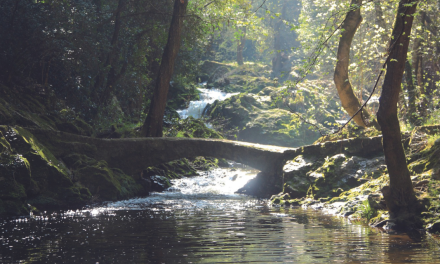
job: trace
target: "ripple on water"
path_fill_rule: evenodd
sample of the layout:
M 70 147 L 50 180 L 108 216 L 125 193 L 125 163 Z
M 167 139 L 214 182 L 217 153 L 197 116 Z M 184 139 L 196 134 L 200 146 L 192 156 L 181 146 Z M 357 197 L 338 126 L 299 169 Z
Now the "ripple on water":
M 364 226 L 350 223 L 344 219 L 324 214 L 318 211 L 295 208 L 270 208 L 265 201 L 234 194 L 244 181 L 254 176 L 240 170 L 220 169 L 201 176 L 184 180 L 176 180 L 174 188 L 167 192 L 154 194 L 150 197 L 108 203 L 83 210 L 56 212 L 30 218 L 0 221 L 0 236 L 1 240 L 0 263 L 30 262 L 35 263 L 299 263 L 440 263 L 440 251 L 438 245 L 427 240 L 413 241 L 406 235 L 394 235 L 384 234 Z

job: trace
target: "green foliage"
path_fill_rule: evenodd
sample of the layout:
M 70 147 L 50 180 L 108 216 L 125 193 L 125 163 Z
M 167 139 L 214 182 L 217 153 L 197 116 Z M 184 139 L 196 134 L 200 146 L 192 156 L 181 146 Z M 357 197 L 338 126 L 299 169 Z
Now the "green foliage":
M 198 138 L 223 138 L 223 136 L 218 132 L 214 130 L 207 127 L 206 126 L 203 121 L 199 119 L 195 119 L 191 116 L 186 119 L 176 119 L 172 125 L 171 128 L 164 131 L 164 135 L 168 137 L 177 137 Z
M 368 223 L 372 218 L 373 218 L 377 216 L 377 210 L 371 207 L 369 202 L 368 199 L 363 201 L 359 208 L 361 217 L 367 220 Z

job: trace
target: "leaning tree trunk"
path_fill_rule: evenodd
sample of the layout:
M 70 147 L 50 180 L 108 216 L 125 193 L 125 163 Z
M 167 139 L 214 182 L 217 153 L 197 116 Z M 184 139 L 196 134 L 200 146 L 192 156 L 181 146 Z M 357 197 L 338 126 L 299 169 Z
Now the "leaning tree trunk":
M 368 126 L 375 125 L 375 122 L 368 122 L 370 116 L 368 112 L 364 109 L 356 115 L 356 113 L 361 107 L 360 103 L 353 91 L 349 78 L 348 72 L 350 49 L 353 38 L 362 20 L 360 12 L 360 7 L 362 0 L 351 0 L 350 12 L 349 10 L 341 28 L 341 36 L 338 49 L 336 68 L 335 66 L 334 80 L 342 106 L 349 115 L 354 117 L 353 119 L 358 126 L 366 127 Z
M 155 87 L 148 114 L 141 131 L 141 136 L 152 137 L 162 137 L 163 133 L 162 129 L 163 127 L 163 121 L 170 81 L 173 73 L 175 60 L 180 49 L 181 35 L 181 31 L 183 27 L 183 22 L 186 11 L 188 0 L 175 0 L 174 3 L 173 15 L 169 31 L 167 43 L 164 50 Z
M 415 13 L 417 2 L 411 2 L 414 0 L 400 0 L 392 34 L 392 39 L 389 49 L 389 56 L 387 64 L 387 69 L 380 99 L 380 105 L 377 115 L 377 119 L 381 127 L 383 136 L 383 147 L 390 180 L 390 186 L 384 188 L 383 192 L 390 214 L 390 219 L 399 227 L 407 227 L 413 225 L 416 220 L 419 207 L 414 193 L 409 171 L 407 165 L 404 151 L 401 140 L 401 134 L 397 112 L 397 104 L 399 100 L 399 94 L 401 90 L 401 85 L 410 38 L 409 38 L 413 21 L 413 14 Z

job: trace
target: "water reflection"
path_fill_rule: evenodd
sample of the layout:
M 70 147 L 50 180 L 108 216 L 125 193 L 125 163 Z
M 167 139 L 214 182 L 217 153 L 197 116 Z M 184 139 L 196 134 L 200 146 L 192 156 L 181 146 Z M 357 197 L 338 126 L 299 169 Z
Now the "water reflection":
M 1 239 L 0 263 L 32 262 L 37 263 L 216 263 L 431 263 L 440 263 L 440 251 L 437 245 L 425 239 L 415 242 L 405 235 L 388 235 L 361 225 L 350 224 L 344 219 L 322 214 L 317 211 L 294 208 L 269 208 L 265 201 L 233 194 L 233 183 L 238 180 L 245 180 L 247 174 L 239 172 L 235 179 L 231 178 L 236 171 L 215 171 L 219 179 L 224 179 L 222 186 L 228 190 L 227 194 L 220 194 L 215 185 L 223 180 L 216 181 L 208 175 L 177 183 L 172 192 L 157 194 L 149 198 L 129 200 L 76 211 L 56 212 L 32 219 L 3 220 L 0 225 Z

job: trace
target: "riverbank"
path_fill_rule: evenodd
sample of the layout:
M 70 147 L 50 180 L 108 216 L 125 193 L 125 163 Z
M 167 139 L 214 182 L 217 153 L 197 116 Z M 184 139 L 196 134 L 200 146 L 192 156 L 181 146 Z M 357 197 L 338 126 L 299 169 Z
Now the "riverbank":
M 191 160 L 184 159 L 144 169 L 136 173 L 119 169 L 115 165 L 93 157 L 97 147 L 84 140 L 67 140 L 73 137 L 82 136 L 104 138 L 137 137 L 137 128 L 113 124 L 108 131 L 98 131 L 67 109 L 52 108 L 54 98 L 33 92 L 27 88 L 13 89 L 2 87 L 1 112 L 0 128 L 2 185 L 0 209 L 0 215 L 27 215 L 32 211 L 59 208 L 73 208 L 100 201 L 113 201 L 148 195 L 150 191 L 160 191 L 169 187 L 169 179 L 196 176 L 198 168 L 206 170 L 218 166 L 228 166 L 225 160 L 199 157 Z M 328 210 L 351 219 L 365 221 L 375 225 L 386 222 L 387 214 L 381 191 L 387 184 L 387 173 L 379 142 L 376 147 L 352 147 L 344 145 L 341 140 L 356 139 L 361 145 L 380 132 L 351 127 L 336 136 L 323 138 L 316 142 L 334 141 L 330 144 L 323 144 L 316 153 L 299 155 L 284 166 L 283 191 L 271 199 L 274 204 L 307 206 Z M 312 140 L 317 140 L 316 131 L 309 135 L 303 123 L 298 127 L 298 120 L 281 105 L 274 104 L 279 90 L 276 83 L 267 84 L 264 73 L 256 79 L 248 80 L 246 76 L 253 75 L 256 70 L 248 65 L 230 69 L 217 62 L 216 67 L 228 69 L 219 77 L 209 76 L 207 86 L 219 83 L 220 78 L 231 80 L 221 85 L 223 89 L 236 94 L 222 95 L 223 101 L 215 101 L 205 109 L 208 119 L 221 133 L 207 127 L 202 120 L 193 118 L 181 119 L 177 118 L 166 124 L 165 135 L 171 137 L 204 138 L 227 138 L 260 143 L 283 145 L 301 146 Z M 416 127 L 412 132 L 403 134 L 405 148 L 408 154 L 408 161 L 417 195 L 426 210 L 422 214 L 425 228 L 431 232 L 438 232 L 440 227 L 438 210 L 440 203 L 438 195 L 439 177 L 439 155 L 438 126 L 426 127 Z M 37 137 L 32 133 L 37 129 L 51 131 L 63 135 L 54 141 L 56 137 Z M 301 89 L 302 99 L 296 103 L 306 106 L 317 95 Z M 264 72 L 264 66 L 252 65 Z M 257 121 L 266 126 L 256 126 Z
M 418 263 L 437 263 L 440 257 L 437 245 L 425 237 L 418 240 L 413 240 L 405 234 L 390 234 L 382 233 L 363 224 L 353 223 L 345 218 L 335 217 L 318 210 L 268 206 L 267 201 L 233 193 L 237 183 L 246 179 L 246 174 L 252 178 L 256 174 L 237 168 L 215 170 L 196 177 L 174 180 L 174 187 L 167 192 L 155 193 L 148 197 L 106 203 L 92 206 L 79 210 L 59 211 L 13 220 L 4 220 L 0 222 L 0 232 L 8 235 L 3 237 L 3 245 L 0 249 L 0 262 L 11 262 L 56 263 L 90 262 L 145 263 L 282 263 L 290 262 L 299 263 L 322 263 L 323 258 L 326 262 L 401 263 L 410 261 Z
M 318 209 L 347 218 L 352 221 L 360 221 L 376 227 L 392 228 L 392 222 L 387 221 L 389 217 L 383 193 L 389 184 L 387 170 L 383 154 L 379 151 L 368 155 L 351 155 L 335 153 L 324 158 L 320 158 L 305 155 L 288 162 L 284 168 L 284 185 L 283 192 L 271 198 L 272 203 L 284 206 L 298 205 L 304 207 Z M 438 211 L 440 203 L 439 189 L 440 183 L 440 141 L 437 137 L 440 126 L 427 126 L 425 127 L 416 127 L 412 132 L 403 134 L 403 144 L 408 154 L 408 166 L 412 174 L 411 178 L 417 198 L 424 209 L 420 216 L 423 222 L 423 228 L 429 232 L 436 233 L 440 231 L 440 215 Z

